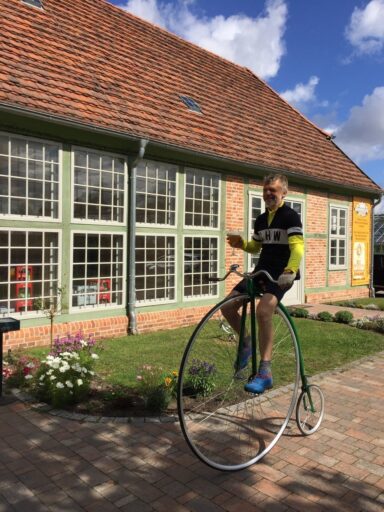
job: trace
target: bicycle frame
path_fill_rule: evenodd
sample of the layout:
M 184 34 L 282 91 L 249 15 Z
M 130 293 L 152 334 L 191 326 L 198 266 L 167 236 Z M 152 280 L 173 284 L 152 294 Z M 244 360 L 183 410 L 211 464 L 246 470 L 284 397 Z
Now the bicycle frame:
M 251 328 L 252 360 L 252 375 L 255 375 L 257 371 L 257 364 L 256 353 L 257 339 L 256 332 L 257 334 L 256 317 L 256 300 L 262 296 L 262 294 L 255 284 L 253 279 L 249 278 L 247 281 L 247 292 L 250 298 Z M 301 390 L 306 392 L 309 399 L 311 410 L 313 413 L 315 411 L 308 384 L 308 380 L 305 371 L 304 361 L 302 353 L 301 345 L 297 329 L 289 312 L 285 306 L 280 301 L 279 306 L 280 308 L 286 316 L 291 326 L 296 338 L 297 342 L 301 383 Z M 239 355 L 243 345 L 244 339 L 246 316 L 246 304 L 243 308 L 241 319 L 241 324 L 239 350 Z

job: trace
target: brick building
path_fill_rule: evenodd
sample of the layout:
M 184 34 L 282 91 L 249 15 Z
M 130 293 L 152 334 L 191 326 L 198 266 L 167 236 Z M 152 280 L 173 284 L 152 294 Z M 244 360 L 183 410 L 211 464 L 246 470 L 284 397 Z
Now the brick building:
M 250 234 L 254 217 L 262 211 L 261 184 L 265 173 L 282 171 L 290 178 L 289 202 L 302 216 L 307 248 L 300 281 L 287 295 L 286 304 L 369 295 L 369 282 L 352 276 L 352 229 L 354 204 L 371 216 L 371 208 L 382 190 L 336 146 L 329 136 L 306 119 L 249 70 L 225 60 L 101 0 L 0 0 L 1 20 L 0 99 L 0 315 L 21 318 L 22 329 L 6 337 L 6 347 L 47 343 L 49 322 L 41 309 L 60 299 L 62 312 L 55 318 L 55 333 L 83 331 L 105 336 L 185 325 L 196 321 L 209 306 L 225 294 L 234 282 L 218 285 L 207 282 L 206 276 L 222 274 L 230 263 L 238 262 L 245 268 L 253 265 L 248 256 L 225 245 L 225 231 L 235 229 Z

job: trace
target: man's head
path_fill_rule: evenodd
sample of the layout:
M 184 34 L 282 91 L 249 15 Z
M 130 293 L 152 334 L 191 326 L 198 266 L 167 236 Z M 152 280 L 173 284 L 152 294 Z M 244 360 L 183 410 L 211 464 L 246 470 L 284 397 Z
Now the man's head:
M 286 195 L 288 191 L 288 181 L 286 175 L 276 174 L 271 174 L 264 177 L 263 190 L 263 198 L 268 209 L 273 210 L 277 209 Z

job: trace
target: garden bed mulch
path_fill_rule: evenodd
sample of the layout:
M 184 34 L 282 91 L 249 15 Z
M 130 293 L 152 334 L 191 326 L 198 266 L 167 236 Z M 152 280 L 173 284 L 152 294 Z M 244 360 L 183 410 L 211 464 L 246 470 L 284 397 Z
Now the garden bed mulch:
M 112 397 L 113 388 L 107 387 L 103 387 L 99 384 L 91 387 L 88 396 L 79 403 L 63 407 L 59 410 L 69 413 L 70 415 L 74 414 L 73 419 L 92 416 L 97 420 L 97 418 L 133 418 L 137 419 L 142 418 L 148 418 L 148 420 L 159 417 L 173 419 L 177 418 L 177 407 L 176 400 L 172 400 L 167 409 L 161 412 L 148 410 L 144 400 L 134 388 L 125 388 L 123 396 L 120 392 L 116 398 Z M 11 399 L 17 398 L 30 403 L 39 403 L 36 399 L 29 394 L 18 389 L 9 389 L 5 386 L 4 398 Z M 48 403 L 46 408 L 39 404 L 39 410 L 53 412 Z

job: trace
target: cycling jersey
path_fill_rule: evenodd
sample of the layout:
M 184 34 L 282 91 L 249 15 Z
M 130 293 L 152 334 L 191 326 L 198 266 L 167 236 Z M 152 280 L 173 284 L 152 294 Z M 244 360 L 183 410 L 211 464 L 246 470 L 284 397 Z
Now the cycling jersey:
M 260 257 L 256 269 L 266 269 L 276 280 L 282 272 L 288 268 L 298 273 L 296 279 L 300 278 L 298 268 L 303 250 L 303 235 L 302 224 L 299 215 L 290 207 L 284 203 L 275 211 L 273 216 L 267 211 L 257 217 L 254 227 L 254 233 L 250 242 L 245 242 L 243 249 L 249 252 L 257 252 L 261 248 Z M 297 243 L 298 253 L 298 257 L 292 254 L 292 247 Z

